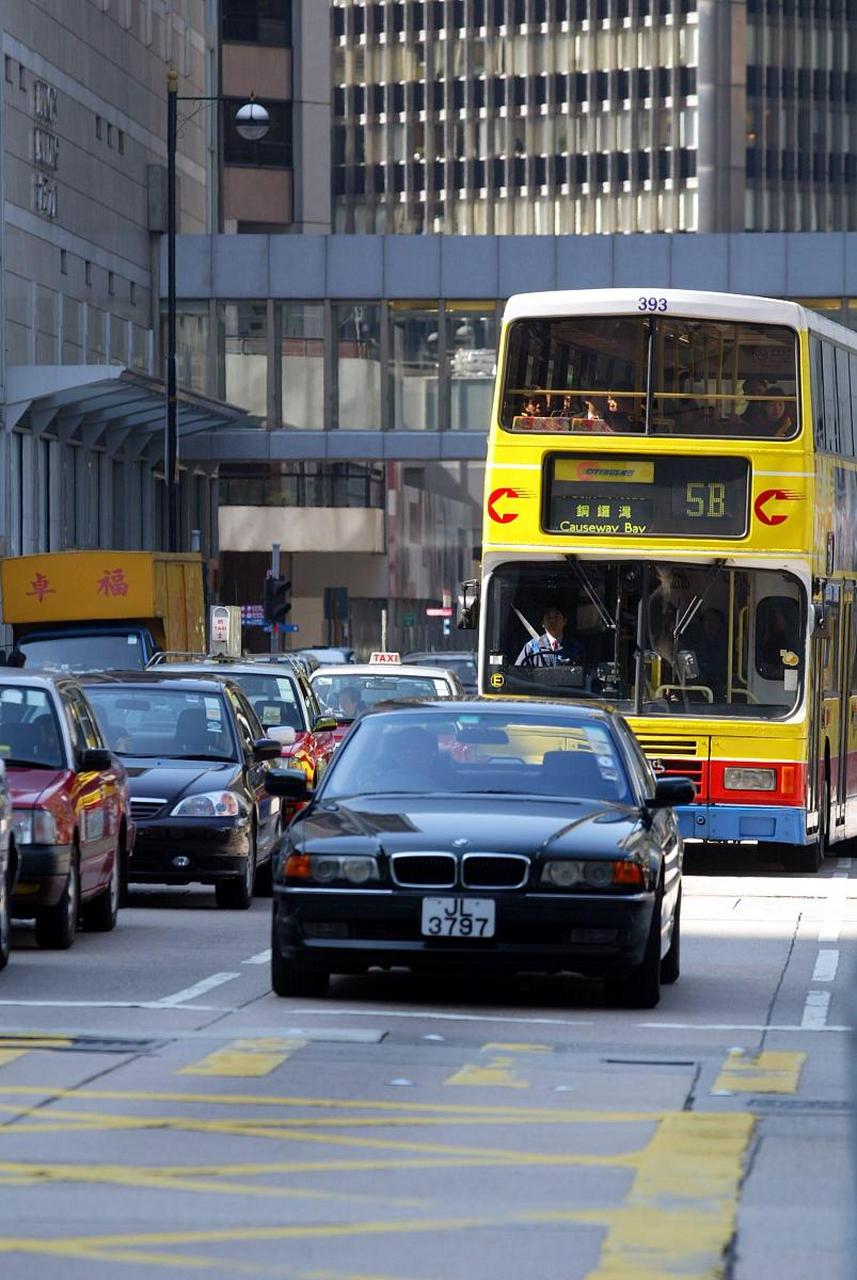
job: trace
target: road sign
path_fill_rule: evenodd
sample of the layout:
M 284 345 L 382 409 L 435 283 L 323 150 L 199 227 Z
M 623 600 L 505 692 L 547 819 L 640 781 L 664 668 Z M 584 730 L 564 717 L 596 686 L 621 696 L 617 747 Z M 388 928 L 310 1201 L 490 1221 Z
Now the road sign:
M 427 607 L 425 611 L 427 617 L 448 618 L 452 616 L 453 611 L 451 607 Z
M 404 614 L 402 617 L 402 621 L 401 625 L 404 627 L 413 627 L 415 624 L 415 615 L 411 614 Z
M 295 633 L 299 632 L 299 624 L 295 623 L 285 623 L 280 625 L 280 630 L 285 633 Z
M 260 626 L 265 623 L 264 608 L 262 604 L 241 605 L 241 620 L 243 625 L 248 626 Z

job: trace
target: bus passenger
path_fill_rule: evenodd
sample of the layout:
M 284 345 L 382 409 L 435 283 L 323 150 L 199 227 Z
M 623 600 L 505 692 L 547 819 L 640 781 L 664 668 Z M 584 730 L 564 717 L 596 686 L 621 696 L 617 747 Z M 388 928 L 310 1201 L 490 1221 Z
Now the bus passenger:
M 793 434 L 795 427 L 792 402 L 787 402 L 785 390 L 778 386 L 768 386 L 767 391 L 768 399 L 764 405 L 765 421 L 765 435 L 781 438 Z
M 558 601 L 552 600 L 545 605 L 542 618 L 544 630 L 542 635 L 531 639 L 524 645 L 515 662 L 515 666 L 555 666 L 579 661 L 583 653 L 582 645 L 575 639 L 566 639 L 565 632 L 567 621 L 566 613 Z
M 612 431 L 620 433 L 640 431 L 640 427 L 630 416 L 630 407 L 629 402 L 619 399 L 611 393 L 607 399 L 607 407 L 605 415 L 605 421 Z
M 747 404 L 741 416 L 741 423 L 754 433 L 761 432 L 767 433 L 767 405 L 755 397 L 764 397 L 768 391 L 768 383 L 764 378 L 757 376 L 752 376 L 745 379 L 743 385 L 743 391 Z

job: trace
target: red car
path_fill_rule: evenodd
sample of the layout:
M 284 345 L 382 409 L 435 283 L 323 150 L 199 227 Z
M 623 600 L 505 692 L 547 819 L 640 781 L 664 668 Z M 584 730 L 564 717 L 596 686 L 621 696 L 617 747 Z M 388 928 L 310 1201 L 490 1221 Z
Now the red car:
M 115 927 L 134 835 L 125 770 L 106 746 L 84 692 L 74 679 L 20 671 L 0 671 L 0 755 L 5 763 L 7 784 L 12 805 L 13 834 L 20 861 L 18 880 L 12 899 L 12 916 L 35 919 L 37 943 L 45 948 L 64 949 L 72 946 L 80 920 L 87 929 L 107 932 Z
M 199 675 L 202 671 L 224 675 L 240 686 L 255 710 L 267 735 L 281 742 L 284 767 L 299 768 L 305 775 L 311 791 L 317 785 L 329 763 L 338 741 L 336 720 L 323 711 L 305 673 L 299 666 L 288 661 L 208 658 L 200 662 L 181 664 L 168 663 L 167 670 Z M 283 802 L 284 823 L 288 823 L 304 803 Z

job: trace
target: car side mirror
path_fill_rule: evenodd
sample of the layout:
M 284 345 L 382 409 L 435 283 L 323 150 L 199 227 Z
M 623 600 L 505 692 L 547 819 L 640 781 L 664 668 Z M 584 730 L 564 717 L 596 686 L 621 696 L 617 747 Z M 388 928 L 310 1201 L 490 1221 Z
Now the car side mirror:
M 80 752 L 78 758 L 78 772 L 101 772 L 109 770 L 114 766 L 114 759 L 112 754 L 109 750 L 101 748 L 88 748 Z
M 265 779 L 265 789 L 269 794 L 288 799 L 300 801 L 308 798 L 310 793 L 306 776 L 301 770 L 285 769 L 279 769 L 268 772 Z
M 653 810 L 684 805 L 693 803 L 696 797 L 696 786 L 691 779 L 683 777 L 671 777 L 658 780 L 654 796 L 646 799 L 645 806 L 648 810 Z
M 260 762 L 268 760 L 279 759 L 281 755 L 281 744 L 270 737 L 264 737 L 254 741 L 253 746 L 253 758 L 256 762 Z
M 313 725 L 313 732 L 320 733 L 318 732 L 333 731 L 338 727 L 338 722 L 336 718 L 332 716 L 324 716 L 317 717 Z
M 291 746 L 295 743 L 297 735 L 296 730 L 291 726 L 276 726 L 267 729 L 267 737 L 277 742 L 282 746 Z

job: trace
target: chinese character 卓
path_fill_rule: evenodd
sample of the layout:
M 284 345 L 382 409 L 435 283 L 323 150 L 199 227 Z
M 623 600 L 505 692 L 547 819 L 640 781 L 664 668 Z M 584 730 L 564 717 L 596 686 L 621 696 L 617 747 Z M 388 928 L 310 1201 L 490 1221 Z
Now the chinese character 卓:
M 106 596 L 125 596 L 128 592 L 128 585 L 122 568 L 111 570 L 105 570 L 103 577 L 99 580 L 97 592 Z
M 40 605 L 47 594 L 56 594 L 55 589 L 50 587 L 49 581 L 45 575 L 38 571 L 31 583 L 32 590 L 26 593 L 28 596 L 36 596 Z

